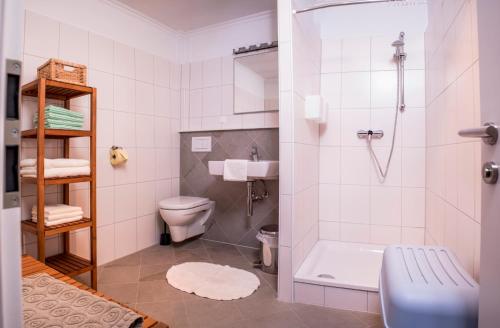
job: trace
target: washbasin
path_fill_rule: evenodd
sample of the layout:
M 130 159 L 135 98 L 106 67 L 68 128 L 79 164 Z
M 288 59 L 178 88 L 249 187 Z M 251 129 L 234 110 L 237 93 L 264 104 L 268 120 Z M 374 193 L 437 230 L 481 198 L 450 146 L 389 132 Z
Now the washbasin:
M 256 179 L 270 180 L 277 179 L 279 175 L 279 161 L 266 160 L 252 161 L 248 160 L 247 167 L 247 175 L 249 180 L 258 180 Z M 224 173 L 224 161 L 208 161 L 209 173 L 212 175 L 217 175 L 222 176 Z

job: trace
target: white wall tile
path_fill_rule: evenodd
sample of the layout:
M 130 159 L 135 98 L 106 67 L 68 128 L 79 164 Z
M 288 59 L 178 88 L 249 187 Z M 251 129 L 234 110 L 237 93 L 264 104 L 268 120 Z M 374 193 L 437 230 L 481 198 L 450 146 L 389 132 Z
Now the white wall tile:
M 320 125 L 319 133 L 320 139 L 320 145 L 325 146 L 341 146 L 341 112 L 337 110 L 329 110 L 327 114 L 327 122 Z
M 154 127 L 155 123 L 155 119 L 154 116 L 144 115 L 136 115 L 136 147 L 155 147 L 155 131 Z
M 112 186 L 114 183 L 114 176 L 113 169 L 109 161 L 109 148 L 98 148 L 96 151 L 96 167 L 97 167 L 96 171 L 97 187 L 106 186 Z
M 342 72 L 363 71 L 369 71 L 371 66 L 370 65 L 371 42 L 370 38 L 351 38 L 342 40 Z
M 137 216 L 143 216 L 155 213 L 157 209 L 156 207 L 155 188 L 155 181 L 139 183 L 137 185 Z
M 340 39 L 326 39 L 322 41 L 321 71 L 322 73 L 341 72 L 342 68 L 342 43 Z
M 154 111 L 155 115 L 159 116 L 163 116 L 167 117 L 170 116 L 170 92 L 168 88 L 157 86 L 155 86 L 154 91 Z
M 203 89 L 202 100 L 202 117 L 219 116 L 222 112 L 222 91 L 221 87 L 216 86 L 214 87 L 208 87 Z
M 115 76 L 114 81 L 114 111 L 135 112 L 135 96 L 136 92 L 135 87 L 135 81 L 131 79 L 118 76 Z
M 169 118 L 157 117 L 154 122 L 154 145 L 157 147 L 161 148 L 165 148 L 170 147 L 171 140 L 170 139 L 170 127 Z
M 403 227 L 402 230 L 401 241 L 403 244 L 424 245 L 425 241 L 425 229 L 423 228 L 417 228 Z
M 401 227 L 401 188 L 397 187 L 371 187 L 371 223 L 374 224 Z
M 97 188 L 97 199 L 98 199 L 96 212 L 97 218 L 97 226 L 100 227 L 110 225 L 114 223 L 114 191 L 113 187 L 107 187 L 103 188 Z
M 89 65 L 89 34 L 87 31 L 65 24 L 61 24 L 60 29 L 60 39 L 59 58 L 67 61 L 85 65 Z
M 202 63 L 202 67 L 203 73 L 202 71 L 203 81 L 203 87 L 209 87 L 220 86 L 222 83 L 222 58 L 218 57 L 213 59 L 207 60 Z
M 366 139 L 362 139 L 357 136 L 357 132 L 362 129 L 365 130 L 369 130 L 371 126 L 370 121 L 370 111 L 366 109 L 362 110 L 355 110 L 343 111 L 341 115 L 341 123 L 342 121 L 341 132 L 342 130 L 341 136 L 342 146 L 366 146 Z
M 352 147 L 344 147 L 341 151 L 341 180 L 342 184 L 355 185 L 364 185 L 366 186 L 370 184 L 370 167 L 371 163 L 368 151 L 364 148 Z
M 352 186 L 342 185 L 341 188 L 341 218 L 342 222 L 357 223 L 369 223 L 370 211 L 370 188 L 366 186 Z
M 370 225 L 370 242 L 376 244 L 388 245 L 393 244 L 401 244 L 401 227 L 376 225 Z
M 137 192 L 135 184 L 129 184 L 125 185 L 114 186 L 114 204 L 115 222 L 123 221 L 135 218 L 137 213 L 137 197 L 136 199 Z
M 132 113 L 116 112 L 114 114 L 114 141 L 116 146 L 127 147 L 135 147 L 136 143 L 135 124 L 135 114 Z
M 114 72 L 118 75 L 124 77 L 131 78 L 135 78 L 135 63 L 134 50 L 133 48 L 123 44 L 116 42 L 114 44 Z
M 203 87 L 203 63 L 201 62 L 192 62 L 190 66 L 190 88 L 191 90 L 195 89 L 199 89 Z
M 150 181 L 154 181 L 156 174 L 156 153 L 155 149 L 151 148 L 137 148 L 137 182 Z
M 113 145 L 114 141 L 114 115 L 113 111 L 107 110 L 98 110 L 97 113 L 98 119 L 96 120 L 97 126 L 97 131 L 100 133 L 97 133 L 97 147 L 109 148 Z
M 402 169 L 403 175 L 403 185 L 410 187 L 425 187 L 425 148 L 403 148 L 403 165 Z
M 319 178 L 321 183 L 334 183 L 339 184 L 341 179 L 341 170 L 340 165 L 341 153 L 339 147 L 320 147 L 320 161 L 319 166 L 320 176 Z
M 115 257 L 119 258 L 130 254 L 136 252 L 137 248 L 137 228 L 136 219 L 133 219 L 117 223 L 115 226 Z
M 95 70 L 89 70 L 89 83 L 98 90 L 97 105 L 98 109 L 108 109 L 112 110 L 114 107 L 114 79 L 112 74 L 107 73 Z
M 321 94 L 324 99 L 327 103 L 329 109 L 340 109 L 342 104 L 342 95 L 341 91 L 342 81 L 342 74 L 338 73 L 332 74 L 321 74 Z
M 402 188 L 402 226 L 407 227 L 423 228 L 425 225 L 425 190 L 422 188 Z
M 156 56 L 154 58 L 154 81 L 155 85 L 161 86 L 164 87 L 169 87 L 170 81 L 170 63 L 166 59 Z
M 136 72 L 135 76 L 136 80 L 149 83 L 154 83 L 155 67 L 154 56 L 143 51 L 135 49 L 135 72 Z
M 341 105 L 343 109 L 360 108 L 370 108 L 370 72 L 354 72 L 352 73 L 342 73 L 342 101 Z
M 154 214 L 143 216 L 137 218 L 137 249 L 143 249 L 152 246 L 158 243 L 159 236 L 156 232 L 156 218 Z
M 344 223 L 340 223 L 340 236 L 342 241 L 351 242 L 365 243 L 370 240 L 370 226 L 367 224 L 360 224 Z
M 89 33 L 89 67 L 96 70 L 109 73 L 114 73 L 114 44 L 112 40 L 99 35 L 93 33 Z
M 115 185 L 128 184 L 137 183 L 137 152 L 136 148 L 127 148 L 127 152 L 129 156 L 128 160 L 124 163 L 120 165 L 114 167 L 114 177 Z
M 233 75 L 233 57 L 231 56 L 224 56 L 226 57 L 222 57 L 222 64 L 221 62 L 222 68 L 222 84 L 225 85 L 232 85 L 233 83 L 234 76 Z
M 97 256 L 98 266 L 109 262 L 115 259 L 115 229 L 114 225 L 107 225 L 109 226 L 97 227 Z
M 26 10 L 25 39 L 25 52 L 28 54 L 48 58 L 57 58 L 59 50 L 59 37 L 60 25 L 58 22 L 47 17 L 36 14 Z
M 397 98 L 397 75 L 396 71 L 379 71 L 371 73 L 371 106 L 374 108 L 391 108 L 395 106 Z
M 319 224 L 319 239 L 330 240 L 340 240 L 340 223 L 338 222 L 320 221 Z
M 151 115 L 155 114 L 154 93 L 154 88 L 152 84 L 136 81 L 135 88 L 135 112 L 145 114 Z

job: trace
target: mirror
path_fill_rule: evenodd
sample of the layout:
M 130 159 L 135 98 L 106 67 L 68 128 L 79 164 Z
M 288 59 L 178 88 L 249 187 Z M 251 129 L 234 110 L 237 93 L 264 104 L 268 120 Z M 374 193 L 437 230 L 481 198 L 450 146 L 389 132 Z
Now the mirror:
M 278 53 L 277 49 L 271 49 L 243 55 L 239 55 L 234 58 L 234 113 L 249 113 L 269 111 L 276 111 L 279 109 L 278 104 Z

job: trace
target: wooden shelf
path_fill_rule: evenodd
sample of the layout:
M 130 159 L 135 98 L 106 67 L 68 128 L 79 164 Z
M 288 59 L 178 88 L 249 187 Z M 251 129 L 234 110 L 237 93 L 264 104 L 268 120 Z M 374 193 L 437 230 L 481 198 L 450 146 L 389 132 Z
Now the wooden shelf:
M 36 140 L 36 159 L 39 166 L 45 160 L 46 139 L 60 139 L 64 158 L 70 158 L 71 138 L 80 137 L 88 137 L 89 143 L 90 176 L 76 176 L 60 178 L 42 178 L 41 174 L 36 178 L 21 177 L 21 183 L 36 184 L 37 196 L 36 204 L 39 218 L 43 216 L 46 203 L 45 189 L 49 185 L 62 185 L 62 203 L 70 205 L 70 188 L 69 184 L 87 182 L 89 183 L 89 217 L 75 222 L 53 226 L 38 225 L 30 221 L 22 221 L 22 229 L 36 234 L 37 240 L 37 250 L 39 260 L 67 275 L 75 275 L 91 270 L 91 282 L 92 288 L 97 289 L 97 248 L 96 237 L 97 233 L 96 220 L 96 139 L 95 133 L 97 126 L 96 120 L 97 92 L 95 88 L 41 78 L 22 86 L 21 91 L 22 96 L 37 97 L 37 112 L 39 118 L 43 117 L 48 99 L 62 100 L 64 108 L 71 109 L 71 99 L 89 95 L 89 131 L 58 129 L 44 129 L 42 120 L 36 128 L 20 132 L 22 137 Z M 89 239 L 91 260 L 89 261 L 71 254 L 70 250 L 71 238 L 70 231 L 88 227 L 90 231 Z M 64 251 L 58 255 L 46 258 L 46 236 L 60 234 L 63 238 Z
M 45 185 L 61 185 L 73 183 L 89 182 L 93 181 L 91 176 L 73 176 L 75 177 L 55 178 L 46 178 L 45 181 Z M 37 184 L 37 178 L 27 177 L 22 177 L 21 180 L 22 183 Z
M 67 100 L 87 95 L 91 95 L 93 91 L 92 87 L 76 85 L 76 84 L 67 83 L 51 80 L 45 80 L 46 84 L 46 88 L 45 97 L 48 99 Z M 39 84 L 42 79 L 37 79 L 27 84 L 22 87 L 22 96 L 38 97 Z
M 45 236 L 50 236 L 62 233 L 92 226 L 92 219 L 88 218 L 83 218 L 77 221 L 57 225 L 49 226 L 45 226 L 45 231 L 44 229 Z M 21 223 L 22 229 L 25 231 L 31 232 L 35 234 L 38 233 L 37 223 L 30 220 L 23 220 Z
M 79 137 L 91 137 L 91 131 L 79 130 L 73 130 L 53 129 L 45 129 L 45 139 L 61 139 Z M 31 129 L 29 130 L 25 130 L 20 133 L 23 138 L 32 138 L 37 139 L 37 129 Z
M 64 253 L 60 254 L 46 258 L 45 263 L 49 266 L 62 273 L 69 276 L 73 276 L 95 269 L 91 262 L 85 259 L 70 253 Z

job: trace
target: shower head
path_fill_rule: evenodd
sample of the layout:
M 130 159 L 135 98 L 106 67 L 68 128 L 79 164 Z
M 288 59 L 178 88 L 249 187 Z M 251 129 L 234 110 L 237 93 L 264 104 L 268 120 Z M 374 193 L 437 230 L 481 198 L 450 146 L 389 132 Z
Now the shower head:
M 405 34 L 404 32 L 400 32 L 398 40 L 394 41 L 392 44 L 393 47 L 403 47 L 405 44 L 404 40 Z
M 406 44 L 405 43 L 404 41 L 399 39 L 399 40 L 394 41 L 392 44 L 393 47 L 402 47 Z

